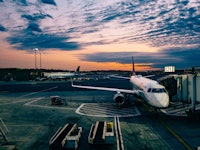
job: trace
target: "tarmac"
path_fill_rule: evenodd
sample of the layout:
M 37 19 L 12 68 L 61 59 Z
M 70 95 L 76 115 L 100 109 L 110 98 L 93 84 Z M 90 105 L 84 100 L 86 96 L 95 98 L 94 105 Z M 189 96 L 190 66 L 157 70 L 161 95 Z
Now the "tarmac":
M 94 147 L 88 144 L 87 139 L 91 125 L 97 121 L 114 121 L 115 116 L 119 117 L 124 147 L 125 150 L 130 150 L 137 149 L 142 150 L 169 149 L 190 150 L 200 148 L 200 131 L 199 120 L 192 120 L 186 116 L 180 115 L 167 115 L 160 110 L 156 116 L 147 105 L 139 101 L 135 97 L 131 97 L 131 103 L 128 107 L 120 108 L 113 100 L 114 92 L 87 90 L 72 88 L 69 81 L 61 81 L 27 82 L 12 82 L 0 82 L 0 117 L 8 128 L 8 133 L 6 134 L 7 142 L 5 142 L 0 137 L 0 149 L 2 150 L 6 149 L 29 150 L 49 150 L 49 141 L 60 126 L 63 126 L 67 123 L 75 123 L 79 126 L 83 127 L 82 137 L 80 141 L 79 150 L 91 150 L 98 149 L 115 150 L 117 149 L 117 145 L 106 147 L 102 146 L 98 147 Z M 129 83 L 121 80 L 103 80 L 101 81 L 90 81 L 80 82 L 80 84 L 84 84 L 124 88 L 129 88 Z M 50 97 L 55 95 L 61 96 L 67 101 L 67 105 L 57 106 L 52 106 L 50 103 Z

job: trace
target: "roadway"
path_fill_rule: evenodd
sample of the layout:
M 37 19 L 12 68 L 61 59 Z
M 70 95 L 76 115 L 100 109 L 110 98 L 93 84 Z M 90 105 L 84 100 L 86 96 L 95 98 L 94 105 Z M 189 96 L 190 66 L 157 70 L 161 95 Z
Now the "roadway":
M 96 147 L 92 147 L 86 144 L 91 124 L 99 120 L 102 121 L 114 121 L 114 116 L 119 116 L 119 121 L 121 129 L 122 138 L 125 150 L 134 149 L 178 149 L 182 150 L 187 149 L 192 149 L 200 145 L 200 133 L 199 122 L 193 121 L 183 116 L 179 117 L 175 116 L 171 117 L 159 112 L 159 118 L 154 117 L 143 104 L 139 103 L 131 104 L 130 107 L 124 108 L 120 108 L 112 101 L 113 92 L 87 90 L 71 88 L 70 82 L 51 82 L 47 81 L 43 82 L 0 82 L 0 116 L 8 127 L 9 132 L 7 136 L 10 145 L 15 145 L 17 149 L 21 149 L 25 150 L 32 149 L 38 149 L 48 150 L 48 142 L 57 129 L 61 126 L 67 123 L 77 123 L 77 125 L 84 127 L 79 149 L 96 149 Z M 121 87 L 119 88 L 129 87 L 129 83 L 121 80 L 104 81 L 92 81 L 87 83 L 91 85 Z M 58 95 L 67 100 L 67 106 L 51 106 L 49 102 L 49 97 L 53 95 Z M 117 144 L 113 146 L 105 149 L 116 150 L 117 148 Z M 99 149 L 104 149 L 104 147 L 100 147 Z

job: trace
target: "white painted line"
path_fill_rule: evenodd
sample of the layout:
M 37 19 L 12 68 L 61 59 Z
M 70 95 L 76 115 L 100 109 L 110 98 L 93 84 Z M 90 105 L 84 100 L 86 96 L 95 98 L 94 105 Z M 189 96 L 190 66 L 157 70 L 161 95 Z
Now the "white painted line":
M 117 150 L 124 150 L 123 138 L 122 135 L 120 123 L 118 115 L 116 118 L 115 116 L 115 129 L 117 141 Z
M 70 110 L 74 110 L 74 108 L 58 107 L 53 106 L 49 106 L 37 105 L 31 103 L 33 103 L 39 101 L 43 99 L 43 97 L 38 97 L 40 98 L 35 98 L 35 100 L 33 100 L 24 104 L 26 106 L 37 107 L 42 108 L 55 109 L 61 109 Z
M 33 103 L 40 100 L 44 98 L 45 97 L 38 97 L 40 98 L 35 98 L 35 100 L 25 103 L 24 105 L 29 106 Z
M 18 99 L 32 95 L 42 92 L 48 91 L 53 89 L 58 88 L 58 86 L 54 86 L 56 87 L 53 87 L 46 89 L 36 92 L 29 93 L 16 98 L 17 99 Z M 0 106 L 3 105 L 16 104 L 17 103 L 29 101 L 30 99 L 27 100 L 27 99 L 23 100 L 19 100 L 5 103 L 0 104 Z
M 131 108 L 126 109 L 125 107 L 123 110 L 123 108 L 119 110 L 118 108 L 114 109 L 111 104 L 92 103 L 83 103 L 77 108 L 75 112 L 80 115 L 90 116 L 95 117 L 116 117 L 114 116 L 123 117 L 132 117 L 141 115 L 141 114 L 138 109 L 138 108 L 134 106 L 134 107 L 130 109 Z
M 57 107 L 49 106 L 35 105 L 27 105 L 29 106 L 42 108 L 53 109 L 58 109 L 71 110 L 76 110 L 74 108 L 62 107 Z
M 84 114 L 80 112 L 80 110 L 85 104 L 84 103 L 82 104 L 77 108 L 75 112 L 78 114 L 83 115 L 84 115 Z
M 118 141 L 119 137 L 117 130 L 117 120 L 115 116 L 114 118 L 114 122 L 115 128 L 115 132 L 117 144 L 117 150 L 119 150 L 119 139 Z
M 162 112 L 167 115 L 169 116 L 182 117 L 187 117 L 187 114 L 184 112 L 180 112 L 172 113 L 171 111 L 171 113 L 163 109 L 161 109 L 161 113 Z
M 14 101 L 6 103 L 4 103 L 0 104 L 1 105 L 6 105 L 18 103 L 23 102 L 29 101 L 31 99 L 25 99 L 27 100 L 22 100 Z

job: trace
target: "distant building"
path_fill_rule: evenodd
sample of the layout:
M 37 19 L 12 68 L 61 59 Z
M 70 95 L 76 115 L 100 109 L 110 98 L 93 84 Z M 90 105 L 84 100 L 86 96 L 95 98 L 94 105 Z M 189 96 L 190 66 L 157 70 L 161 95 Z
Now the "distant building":
M 39 71 L 32 69 L 27 69 L 11 68 L 0 68 L 0 81 L 10 81 L 14 80 L 19 81 L 26 81 L 33 80 L 37 77 L 42 75 L 41 74 Z
M 164 71 L 166 73 L 175 72 L 175 66 L 165 66 Z

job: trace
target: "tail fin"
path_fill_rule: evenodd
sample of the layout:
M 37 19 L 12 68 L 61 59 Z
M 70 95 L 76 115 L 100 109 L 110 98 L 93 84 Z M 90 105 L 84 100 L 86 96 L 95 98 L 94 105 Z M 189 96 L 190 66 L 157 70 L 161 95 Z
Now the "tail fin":
M 80 66 L 78 66 L 75 72 L 78 73 L 80 72 Z
M 134 63 L 134 59 L 132 55 L 132 75 L 136 75 L 135 70 Z

